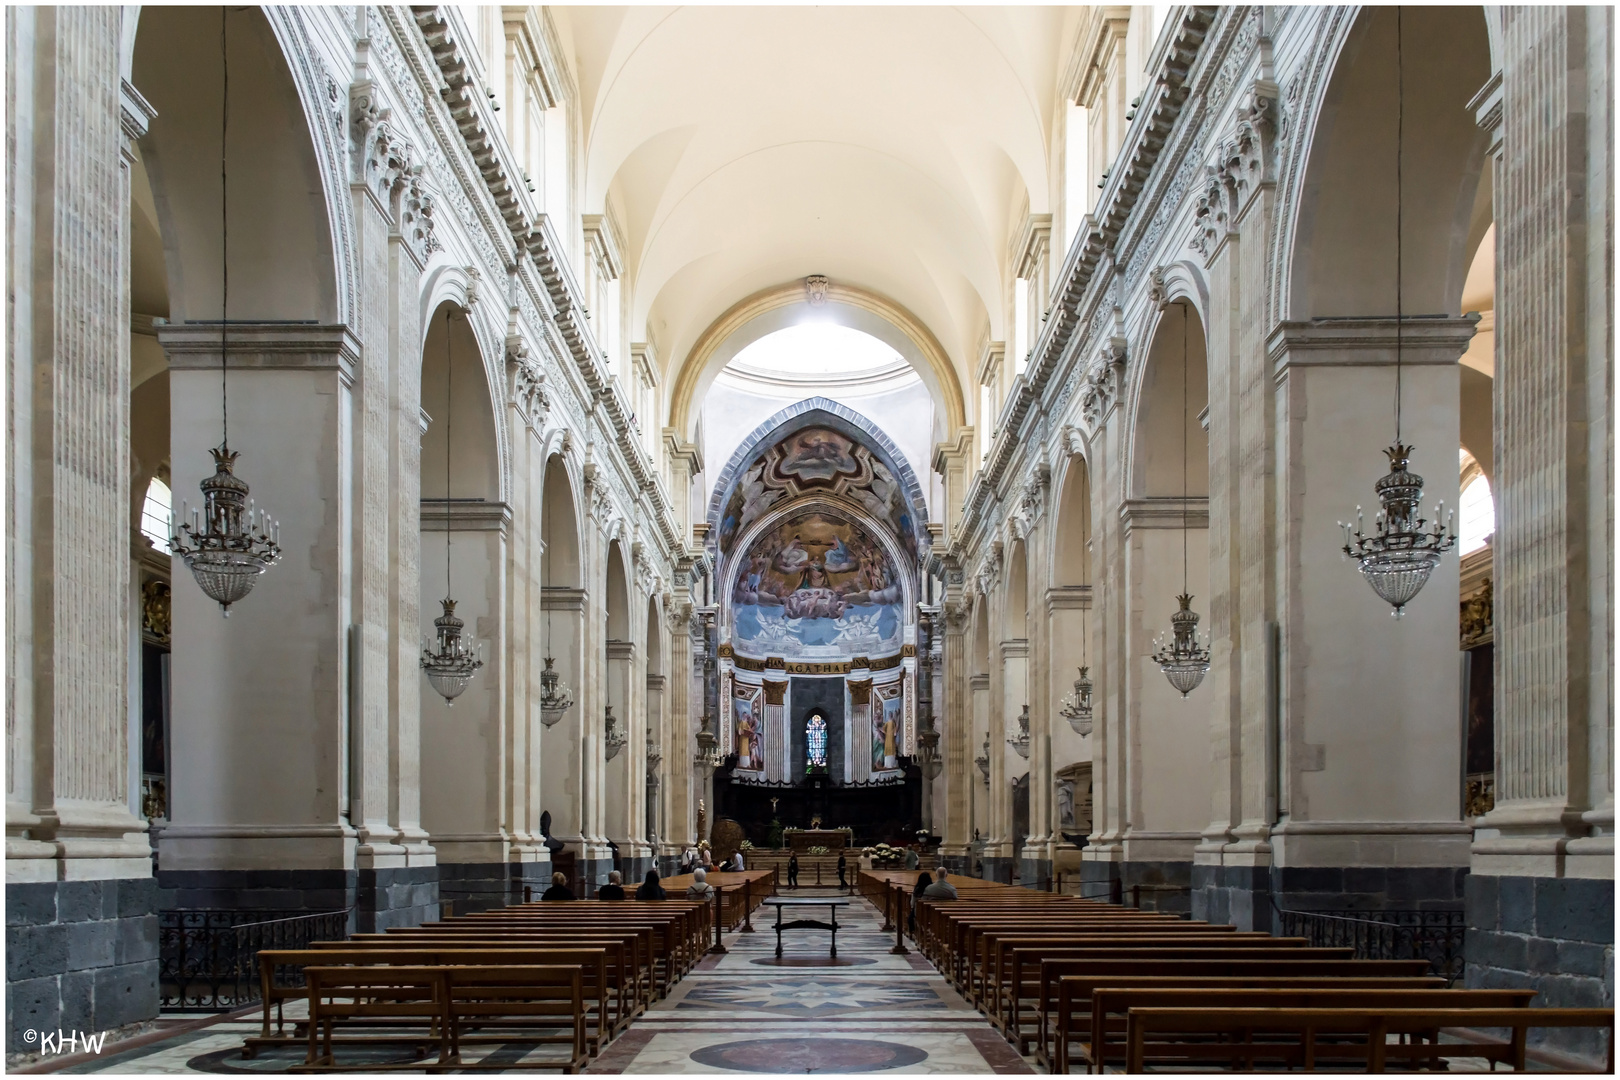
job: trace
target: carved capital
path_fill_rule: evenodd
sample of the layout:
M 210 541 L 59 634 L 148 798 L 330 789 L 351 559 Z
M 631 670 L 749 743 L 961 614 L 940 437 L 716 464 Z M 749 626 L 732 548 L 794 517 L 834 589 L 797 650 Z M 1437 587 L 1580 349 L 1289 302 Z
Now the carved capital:
M 509 378 L 509 400 L 532 425 L 538 427 L 544 424 L 550 413 L 551 403 L 545 389 L 545 370 L 531 355 L 526 343 L 517 335 L 507 337 L 506 350 Z

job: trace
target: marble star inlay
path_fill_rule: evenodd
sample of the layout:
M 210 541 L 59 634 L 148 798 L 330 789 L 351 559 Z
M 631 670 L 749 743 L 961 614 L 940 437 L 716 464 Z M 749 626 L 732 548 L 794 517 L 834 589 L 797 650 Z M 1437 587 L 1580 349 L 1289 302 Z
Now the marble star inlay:
M 862 980 L 828 980 L 802 979 L 713 983 L 695 988 L 686 994 L 679 1008 L 747 1008 L 805 1015 L 817 1015 L 851 1009 L 894 1008 L 946 1008 L 945 1004 L 928 985 L 891 984 Z

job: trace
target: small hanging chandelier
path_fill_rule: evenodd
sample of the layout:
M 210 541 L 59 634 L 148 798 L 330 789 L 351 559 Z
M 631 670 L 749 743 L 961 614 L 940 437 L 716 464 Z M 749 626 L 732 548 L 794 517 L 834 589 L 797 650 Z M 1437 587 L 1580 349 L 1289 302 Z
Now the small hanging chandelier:
M 437 649 L 432 651 L 424 645 L 421 663 L 431 685 L 450 704 L 463 691 L 470 680 L 483 663 L 481 656 L 481 643 L 476 651 L 468 647 L 463 639 L 464 621 L 455 615 L 456 601 L 446 596 L 441 602 L 443 614 L 434 621 Z
M 617 718 L 613 715 L 613 706 L 607 705 L 605 711 L 605 728 L 604 743 L 606 760 L 611 761 L 616 757 L 628 741 L 627 733 L 620 729 Z
M 1093 683 L 1089 676 L 1089 666 L 1082 665 L 1078 668 L 1079 678 L 1075 681 L 1072 693 L 1063 699 L 1059 713 L 1066 718 L 1075 732 L 1083 736 L 1090 735 L 1093 729 L 1093 706 L 1092 701 Z
M 1063 699 L 1059 712 L 1067 719 L 1075 733 L 1088 737 L 1093 729 L 1093 683 L 1089 675 L 1089 667 L 1087 663 L 1090 611 L 1088 606 L 1082 621 L 1082 663 L 1079 667 L 1079 677 L 1074 684 L 1073 692 Z
M 280 559 L 279 524 L 255 507 L 248 497 L 249 485 L 233 473 L 238 454 L 228 446 L 228 219 L 226 151 L 228 132 L 228 56 L 226 52 L 226 12 L 222 9 L 221 45 L 223 70 L 221 179 L 222 193 L 222 298 L 221 337 L 222 443 L 211 451 L 216 472 L 199 483 L 205 502 L 200 514 L 183 501 L 179 527 L 170 514 L 170 550 L 181 557 L 206 595 L 219 603 L 226 618 L 232 604 L 246 597 L 262 573 Z
M 650 730 L 646 742 L 646 771 L 649 779 L 655 776 L 662 759 L 658 744 L 653 740 Z
M 540 676 L 541 682 L 541 691 L 539 702 L 542 723 L 547 727 L 555 726 L 573 705 L 574 701 L 567 686 L 561 682 L 559 673 L 554 670 L 554 658 L 549 656 L 544 659 L 545 667 Z
M 434 621 L 437 649 L 431 649 L 424 643 L 420 663 L 432 687 L 451 705 L 483 663 L 481 656 L 481 643 L 475 652 L 463 639 L 464 622 L 454 614 L 456 602 L 451 596 L 451 558 L 450 523 L 447 518 L 445 537 L 447 596 L 442 600 L 443 614 Z M 453 395 L 451 334 L 450 328 L 451 312 L 446 310 L 446 383 L 447 387 L 445 440 L 446 480 L 446 504 L 450 498 L 451 454 L 453 421 Z
M 1199 685 L 1209 669 L 1211 656 L 1206 635 L 1201 642 L 1197 630 L 1199 616 L 1190 609 L 1192 596 L 1184 592 L 1177 597 L 1180 607 L 1171 617 L 1173 637 L 1167 641 L 1162 633 L 1154 640 L 1155 650 L 1151 658 L 1160 668 L 1174 688 L 1185 698 Z
M 1379 598 L 1392 605 L 1394 619 L 1402 618 L 1405 606 L 1423 588 L 1443 554 L 1455 546 L 1454 514 L 1445 510 L 1443 500 L 1437 503 L 1432 529 L 1418 511 L 1423 491 L 1423 477 L 1408 470 L 1413 447 L 1402 442 L 1402 358 L 1403 300 L 1402 289 L 1404 102 L 1404 69 L 1402 57 L 1402 11 L 1398 7 L 1396 53 L 1398 86 L 1396 177 L 1397 198 L 1396 225 L 1396 354 L 1395 443 L 1386 449 L 1391 471 L 1375 482 L 1374 488 L 1382 507 L 1375 517 L 1375 532 L 1369 536 L 1363 529 L 1362 507 L 1358 506 L 1354 532 L 1348 522 L 1338 522 L 1344 534 L 1343 554 L 1354 561 Z
M 1008 744 L 1018 753 L 1021 758 L 1028 759 L 1030 751 L 1030 726 L 1029 707 L 1026 703 L 1022 708 L 1017 720 L 1018 731 L 1007 739 Z
M 975 756 L 974 762 L 981 774 L 984 782 L 987 786 L 989 781 L 990 763 L 989 753 L 990 747 L 990 739 L 987 733 L 980 755 Z
M 1187 586 L 1188 574 L 1188 529 L 1186 517 L 1186 504 L 1188 496 L 1188 455 L 1187 432 L 1188 410 L 1188 352 L 1187 343 L 1189 312 L 1183 302 L 1182 306 L 1183 336 L 1183 419 L 1182 430 L 1183 452 L 1183 592 L 1177 596 L 1179 610 L 1171 615 L 1172 637 L 1167 641 L 1161 632 L 1154 640 L 1155 650 L 1151 658 L 1160 668 L 1172 686 L 1185 698 L 1199 685 L 1209 670 L 1211 657 L 1207 635 L 1200 639 L 1197 629 L 1199 616 L 1191 610 L 1192 596 Z

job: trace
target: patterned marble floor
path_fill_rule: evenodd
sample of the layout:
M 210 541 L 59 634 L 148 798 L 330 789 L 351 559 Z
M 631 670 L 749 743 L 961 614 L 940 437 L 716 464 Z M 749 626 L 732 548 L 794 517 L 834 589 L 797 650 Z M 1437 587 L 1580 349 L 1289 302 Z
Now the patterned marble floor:
M 895 936 L 881 933 L 882 915 L 857 896 L 839 911 L 838 958 L 830 961 L 826 931 L 792 931 L 784 935 L 784 956 L 778 961 L 770 909 L 761 908 L 755 933 L 726 935 L 727 954 L 709 956 L 663 1000 L 612 1042 L 587 1070 L 591 1073 L 932 1073 L 953 1074 L 1028 1073 L 1036 1071 L 920 957 L 890 955 Z M 235 1019 L 163 1021 L 158 1032 L 124 1044 L 109 1044 L 101 1055 L 44 1063 L 52 1072 L 141 1074 L 283 1072 L 304 1058 L 301 1048 L 242 1059 L 242 1039 L 258 1029 L 256 1017 Z M 528 1048 L 517 1044 L 496 1047 L 484 1065 L 522 1061 Z M 796 896 L 833 895 L 835 890 L 802 889 Z M 809 917 L 825 918 L 825 908 Z

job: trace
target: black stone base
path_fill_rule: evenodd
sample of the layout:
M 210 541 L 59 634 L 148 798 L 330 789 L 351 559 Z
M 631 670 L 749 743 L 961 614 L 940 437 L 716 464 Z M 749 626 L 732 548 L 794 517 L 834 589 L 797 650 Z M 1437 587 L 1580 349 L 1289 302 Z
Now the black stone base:
M 1614 1007 L 1614 881 L 1608 880 L 1512 877 L 1473 874 L 1466 880 L 1466 985 L 1472 989 L 1532 988 L 1538 991 L 1534 1007 Z M 1532 1033 L 1532 1045 L 1597 1062 L 1604 1059 L 1608 1038 L 1598 1031 L 1554 1029 Z
M 7 1055 L 39 1052 L 40 1043 L 23 1039 L 26 1030 L 92 1034 L 155 1018 L 158 1012 L 158 887 L 152 878 L 6 884 Z
M 1191 876 L 1193 917 L 1220 923 L 1232 923 L 1242 930 L 1255 929 L 1278 933 L 1281 921 L 1276 909 L 1304 911 L 1387 911 L 1391 910 L 1456 911 L 1463 907 L 1464 885 L 1469 875 L 1468 867 L 1219 867 L 1194 865 Z
M 1019 884 L 1024 888 L 1041 891 L 1050 891 L 1053 873 L 1051 860 L 1029 858 L 1019 858 Z
M 1190 914 L 1192 903 L 1191 883 L 1193 863 L 1181 861 L 1135 861 L 1117 864 L 1120 872 L 1120 900 L 1123 904 L 1148 910 L 1179 914 Z
M 673 876 L 679 872 L 680 859 L 679 855 L 658 855 L 656 862 L 656 867 L 661 878 Z
M 940 856 L 939 863 L 949 875 L 965 877 L 971 876 L 970 866 L 972 857 L 965 855 Z
M 1191 912 L 1193 918 L 1216 924 L 1232 924 L 1240 930 L 1271 929 L 1275 920 L 1270 907 L 1270 873 L 1267 867 L 1216 866 L 1195 864 L 1191 868 Z
M 1014 860 L 1008 858 L 986 856 L 981 861 L 981 879 L 1011 885 Z
M 628 892 L 633 892 L 639 885 L 644 878 L 647 870 L 654 868 L 654 859 L 651 855 L 642 857 L 624 858 L 619 860 L 617 868 L 621 871 L 624 886 Z
M 601 884 L 607 883 L 609 872 L 614 869 L 613 859 L 581 859 L 576 860 L 576 880 L 569 884 L 578 899 L 587 899 L 594 898 Z
M 339 869 L 273 870 L 158 870 L 159 908 L 163 910 L 253 910 L 285 912 L 287 916 L 358 908 L 358 871 Z M 351 915 L 349 931 L 355 931 L 356 919 Z
M 537 900 L 550 884 L 552 865 L 548 862 L 503 863 L 438 863 L 439 878 L 438 895 L 440 903 L 452 901 L 454 914 L 467 914 L 525 902 L 525 888 L 530 899 Z
M 159 870 L 158 877 L 161 909 L 259 910 L 297 914 L 351 910 L 349 932 L 378 932 L 393 926 L 412 926 L 439 917 L 439 867 L 438 866 L 352 870 L 338 869 L 280 870 Z
M 439 870 L 437 866 L 364 869 L 357 871 L 356 922 L 358 933 L 381 932 L 391 927 L 415 926 L 440 917 L 439 894 Z

